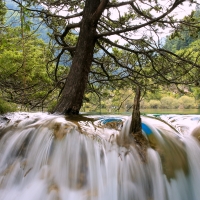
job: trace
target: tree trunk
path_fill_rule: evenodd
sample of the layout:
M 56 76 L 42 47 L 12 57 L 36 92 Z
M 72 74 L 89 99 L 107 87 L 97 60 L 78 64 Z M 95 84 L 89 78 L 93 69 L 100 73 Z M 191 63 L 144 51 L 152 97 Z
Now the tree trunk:
M 54 112 L 64 114 L 79 114 L 79 111 L 82 105 L 83 98 L 87 83 L 93 56 L 93 54 L 95 43 L 95 37 L 98 19 L 94 18 L 94 16 L 101 2 L 100 0 L 86 0 L 83 16 L 81 23 L 80 32 L 76 48 L 75 54 L 73 58 L 72 65 L 70 71 L 66 80 L 64 88 L 61 94 L 61 97 L 54 111 Z
M 141 124 L 140 109 L 140 98 L 141 92 L 139 87 L 137 87 L 136 90 L 136 92 L 134 100 L 132 115 L 131 127 L 130 128 L 130 133 L 140 133 L 141 131 Z
M 132 115 L 132 119 L 131 123 L 130 132 L 129 131 L 131 137 L 133 138 L 136 150 L 137 150 L 140 157 L 143 162 L 147 162 L 147 156 L 146 151 L 147 153 L 147 149 L 149 146 L 149 144 L 146 138 L 142 133 L 141 119 L 140 114 L 140 98 L 141 92 L 139 87 L 137 87 L 136 90 L 136 94 L 134 100 Z

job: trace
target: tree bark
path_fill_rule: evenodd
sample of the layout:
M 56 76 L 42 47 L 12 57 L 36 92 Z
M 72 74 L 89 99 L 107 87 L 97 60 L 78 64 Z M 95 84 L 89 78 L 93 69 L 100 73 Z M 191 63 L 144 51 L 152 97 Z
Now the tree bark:
M 132 115 L 132 119 L 130 129 L 130 133 L 129 131 L 131 137 L 133 138 L 135 147 L 140 157 L 143 162 L 147 162 L 147 156 L 146 151 L 147 153 L 147 149 L 149 146 L 149 144 L 145 136 L 143 135 L 142 130 L 140 112 L 140 100 L 141 92 L 139 86 L 136 88 L 136 92 L 134 100 Z
M 132 119 L 130 129 L 130 133 L 138 133 L 142 131 L 141 126 L 140 108 L 140 100 L 141 92 L 139 87 L 137 87 L 136 90 L 136 92 L 134 100 L 132 115 Z
M 98 20 L 104 8 L 102 8 L 102 2 L 106 4 L 107 0 L 86 0 L 83 16 L 81 23 L 80 32 L 76 48 L 75 55 L 74 55 L 71 68 L 65 83 L 64 89 L 62 90 L 61 97 L 54 111 L 54 112 L 64 114 L 79 114 L 79 111 L 82 105 L 83 98 L 87 83 L 93 56 L 93 53 L 95 45 L 96 35 L 96 31 Z

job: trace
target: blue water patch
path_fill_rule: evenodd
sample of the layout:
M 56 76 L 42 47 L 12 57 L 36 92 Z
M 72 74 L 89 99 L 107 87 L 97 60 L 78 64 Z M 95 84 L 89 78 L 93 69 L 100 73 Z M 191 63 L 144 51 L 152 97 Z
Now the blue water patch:
M 152 134 L 153 132 L 152 131 L 146 124 L 142 123 L 142 130 L 148 135 Z
M 104 118 L 100 120 L 102 121 L 101 122 L 104 124 L 111 122 L 120 122 L 123 120 L 119 118 Z

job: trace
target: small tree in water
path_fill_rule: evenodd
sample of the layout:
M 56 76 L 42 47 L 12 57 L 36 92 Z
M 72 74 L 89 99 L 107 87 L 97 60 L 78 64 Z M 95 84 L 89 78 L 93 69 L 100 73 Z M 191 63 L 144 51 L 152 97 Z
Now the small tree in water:
M 139 87 L 137 87 L 136 90 L 136 92 L 134 100 L 132 115 L 132 121 L 130 129 L 130 133 L 140 133 L 141 131 L 141 125 L 140 110 L 140 97 L 141 93 L 140 95 L 141 92 Z

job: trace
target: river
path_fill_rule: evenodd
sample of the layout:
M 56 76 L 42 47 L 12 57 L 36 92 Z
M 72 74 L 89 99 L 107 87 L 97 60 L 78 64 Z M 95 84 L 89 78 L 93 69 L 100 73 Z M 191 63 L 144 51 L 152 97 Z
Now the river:
M 37 112 L 39 113 L 11 113 L 0 117 L 0 200 L 7 200 L 119 200 L 199 200 L 200 194 L 199 186 L 200 184 L 200 164 L 199 127 L 200 115 L 156 115 L 142 116 L 142 125 L 143 135 L 147 144 L 147 148 L 141 148 L 143 144 L 141 140 L 136 141 L 129 133 L 130 121 L 130 117 L 126 115 L 93 115 L 75 118 L 67 117 L 60 115 L 53 115 Z

